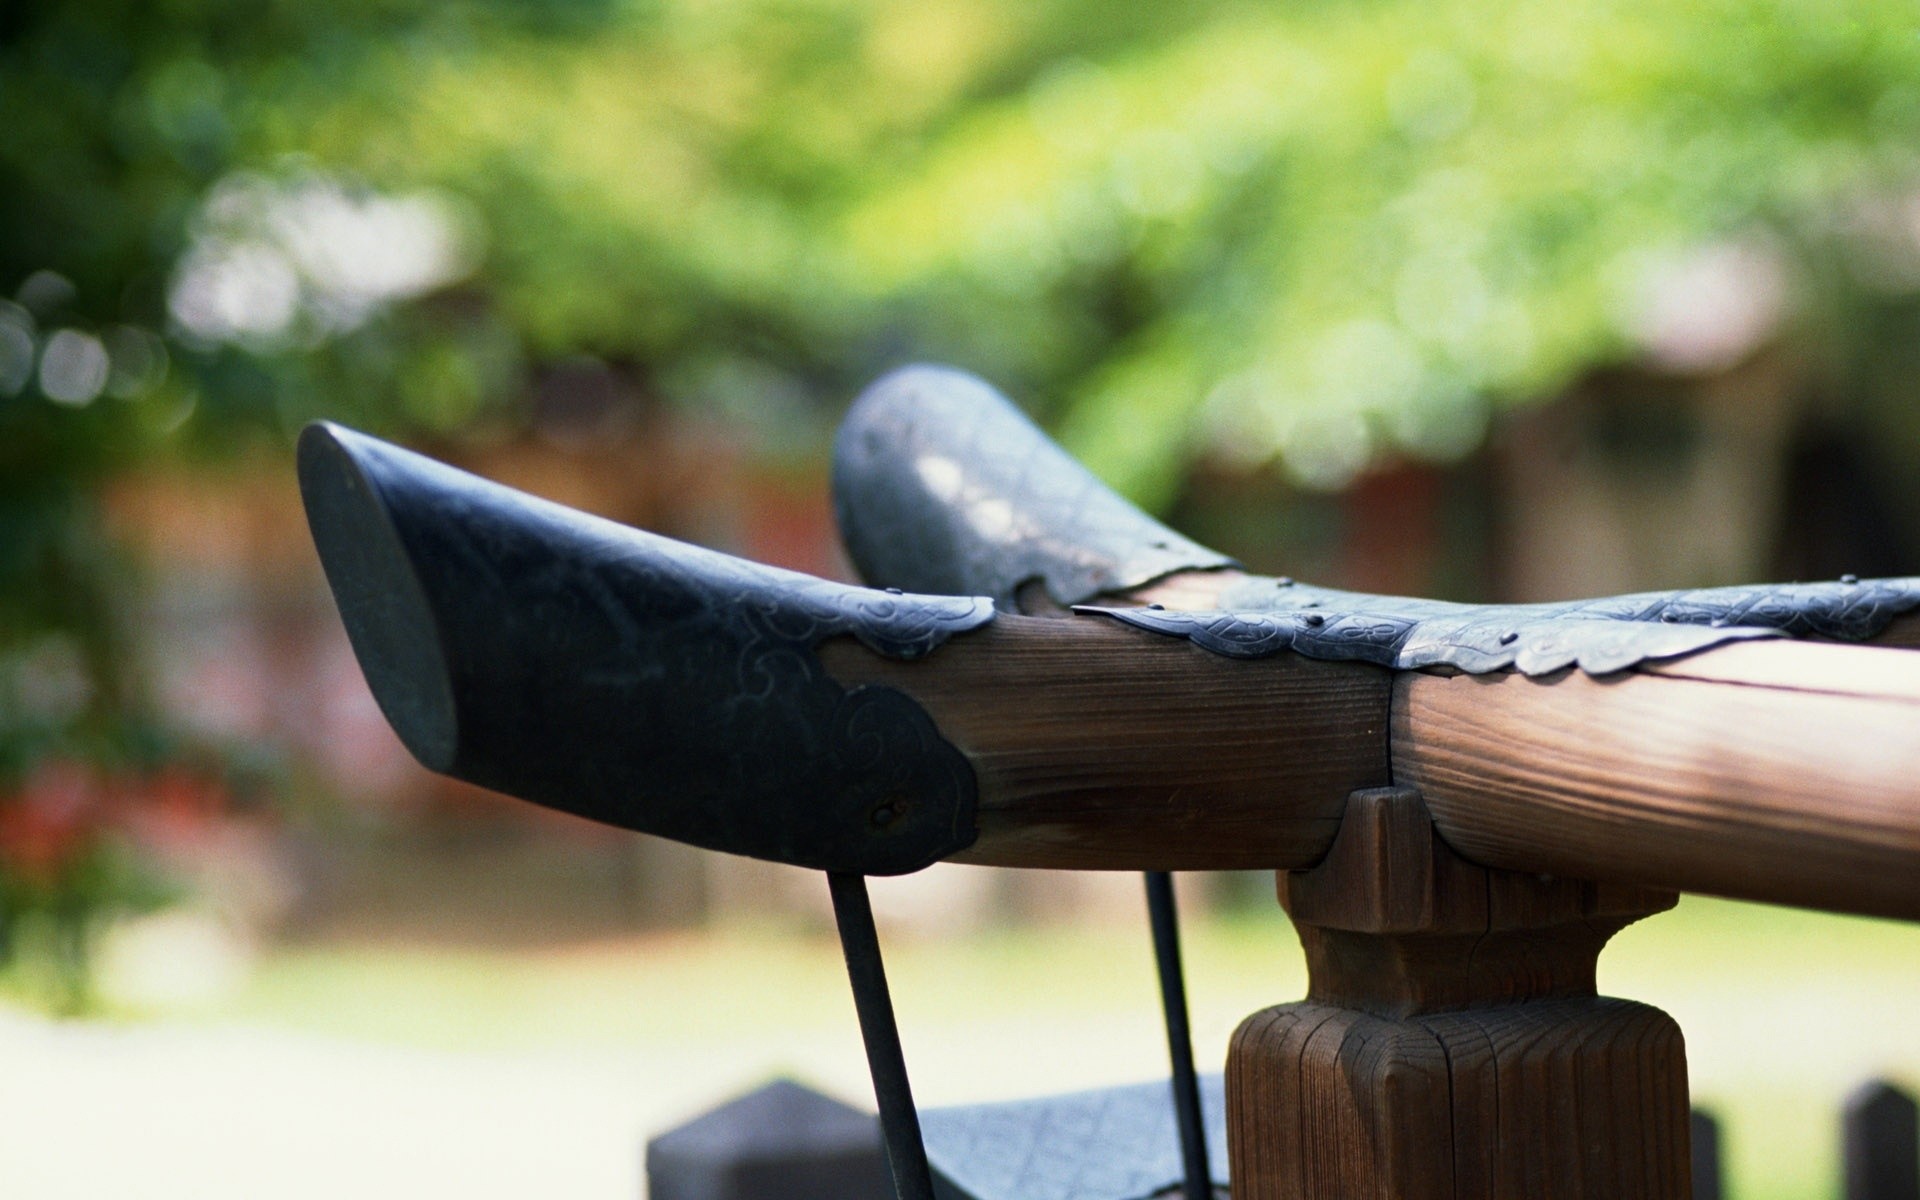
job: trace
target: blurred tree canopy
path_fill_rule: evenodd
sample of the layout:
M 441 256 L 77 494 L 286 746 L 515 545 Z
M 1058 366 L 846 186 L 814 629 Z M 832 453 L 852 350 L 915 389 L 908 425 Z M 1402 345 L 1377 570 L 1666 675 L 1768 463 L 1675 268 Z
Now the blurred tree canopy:
M 952 360 L 1033 401 L 1093 467 L 1150 507 L 1169 501 L 1196 455 L 1278 465 L 1300 483 L 1335 488 L 1381 456 L 1457 457 L 1479 443 L 1490 415 L 1621 360 L 1710 371 L 1784 328 L 1913 422 L 1920 306 L 1920 36 L 1906 0 L 1315 0 L 1282 6 L 1212 0 L 1182 5 L 987 0 L 333 0 L 72 0 L 0 9 L 0 310 L 0 804 L 49 755 L 107 763 L 162 758 L 114 609 L 122 576 L 91 508 L 98 483 L 133 462 L 287 441 L 304 420 L 326 415 L 402 436 L 483 437 L 528 425 L 554 380 L 585 368 L 619 379 L 621 401 L 717 408 L 814 452 L 842 402 L 878 372 L 907 359 Z
M 811 403 L 827 413 L 866 378 L 903 357 L 951 358 L 1045 403 L 1072 445 L 1144 501 L 1165 500 L 1191 455 L 1216 449 L 1334 486 L 1383 452 L 1451 456 L 1475 445 L 1489 409 L 1539 396 L 1596 365 L 1643 352 L 1650 280 L 1703 245 L 1759 247 L 1760 274 L 1720 273 L 1735 291 L 1796 282 L 1837 226 L 1909 198 L 1920 141 L 1920 43 L 1909 8 L 1892 0 L 1575 0 L 1548 8 L 1487 0 L 1160 5 L 846 0 L 496 2 L 174 0 L 135 9 L 95 2 L 19 7 L 0 21 L 0 287 L 30 282 L 10 316 L 46 349 L 49 331 L 72 323 L 122 403 L 37 405 L 30 370 L 0 371 L 28 400 L 1 408 L 10 477 L 30 446 L 54 446 L 68 467 L 160 443 L 207 445 L 327 413 L 391 429 L 457 430 L 519 418 L 538 372 L 581 355 L 612 363 L 653 396 L 691 404 Z M 1872 245 L 1873 286 L 1912 291 L 1920 274 L 1910 233 L 1896 264 Z

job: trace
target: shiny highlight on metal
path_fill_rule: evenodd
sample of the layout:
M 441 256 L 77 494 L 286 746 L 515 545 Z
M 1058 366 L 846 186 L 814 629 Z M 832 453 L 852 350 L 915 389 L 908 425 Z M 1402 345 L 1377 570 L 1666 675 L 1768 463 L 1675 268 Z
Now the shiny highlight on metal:
M 834 453 L 834 501 L 840 532 L 863 579 L 931 593 L 990 595 L 1003 610 L 1014 611 L 1017 589 L 1037 579 L 1060 606 L 1127 589 L 1178 571 L 1233 566 L 1235 562 L 1172 531 L 1118 496 L 1044 435 L 1019 409 L 983 380 L 955 369 L 925 365 L 902 368 L 879 379 L 855 400 L 837 436 Z

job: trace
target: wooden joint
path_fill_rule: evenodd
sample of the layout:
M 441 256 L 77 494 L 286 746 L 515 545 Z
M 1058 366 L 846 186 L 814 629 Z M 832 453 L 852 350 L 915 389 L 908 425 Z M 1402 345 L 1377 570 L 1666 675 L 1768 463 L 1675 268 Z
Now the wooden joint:
M 1674 906 L 1675 893 L 1482 868 L 1462 858 L 1438 834 L 1417 789 L 1383 788 L 1355 792 L 1328 855 L 1312 869 L 1279 873 L 1279 901 L 1293 919 L 1309 960 L 1311 1000 L 1395 1018 L 1556 997 L 1594 996 L 1596 958 L 1609 938 L 1630 922 Z
M 1310 999 L 1257 1012 L 1235 1034 L 1228 1060 L 1229 1140 L 1236 1200 L 1526 1200 L 1546 1196 L 1681 1200 L 1690 1194 L 1688 1104 L 1683 1042 L 1674 1021 L 1649 1005 L 1595 996 L 1594 963 L 1608 938 L 1629 922 L 1672 906 L 1674 894 L 1487 869 L 1464 860 L 1437 834 L 1418 791 L 1391 787 L 1354 793 L 1327 856 L 1311 869 L 1282 873 L 1278 888 L 1306 950 L 1310 969 Z

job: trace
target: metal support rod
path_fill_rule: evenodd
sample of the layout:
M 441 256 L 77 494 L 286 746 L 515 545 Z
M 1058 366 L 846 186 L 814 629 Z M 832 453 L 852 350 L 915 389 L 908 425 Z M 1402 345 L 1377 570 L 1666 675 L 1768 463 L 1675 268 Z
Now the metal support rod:
M 865 880 L 859 873 L 827 872 L 828 883 L 872 1079 L 896 1200 L 933 1200 L 931 1176 L 899 1038 Z
M 1166 872 L 1146 872 L 1145 883 L 1172 1068 L 1172 1094 L 1181 1143 L 1184 1177 L 1184 1200 L 1212 1200 L 1213 1193 L 1204 1125 L 1195 1070 L 1179 942 L 1176 905 L 1171 875 Z

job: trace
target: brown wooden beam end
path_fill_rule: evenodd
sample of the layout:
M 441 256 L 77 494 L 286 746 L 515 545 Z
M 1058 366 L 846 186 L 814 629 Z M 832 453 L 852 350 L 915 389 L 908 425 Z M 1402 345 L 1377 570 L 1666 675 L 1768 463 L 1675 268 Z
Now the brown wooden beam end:
M 1222 658 L 1191 645 L 1094 618 L 1053 619 L 1002 615 L 986 628 L 955 639 L 919 663 L 882 659 L 847 639 L 822 646 L 819 655 L 842 685 L 881 684 L 903 691 L 929 712 L 944 736 L 969 756 L 979 781 L 978 841 L 953 860 L 992 865 L 1084 869 L 1258 869 L 1311 864 L 1327 853 L 1351 790 L 1387 783 L 1388 671 L 1363 664 L 1321 662 L 1289 654 L 1249 662 Z

